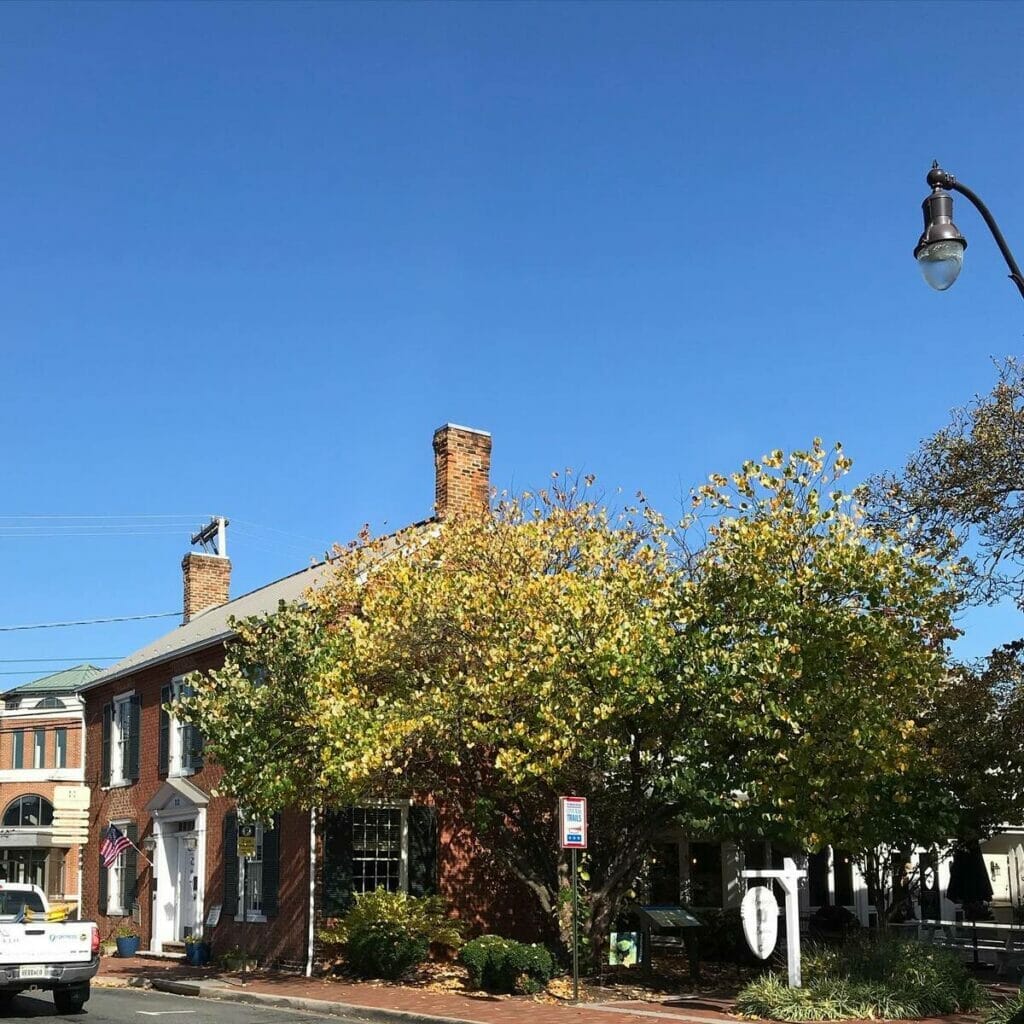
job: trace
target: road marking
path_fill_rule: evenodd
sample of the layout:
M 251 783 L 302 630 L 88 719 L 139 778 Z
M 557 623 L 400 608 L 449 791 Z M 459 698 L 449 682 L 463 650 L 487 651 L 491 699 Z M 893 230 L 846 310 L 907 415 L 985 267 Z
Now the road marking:
M 157 1016 L 183 1014 L 193 1014 L 197 1011 L 189 1010 L 178 1010 L 176 1011 L 136 1011 L 137 1014 L 149 1016 Z

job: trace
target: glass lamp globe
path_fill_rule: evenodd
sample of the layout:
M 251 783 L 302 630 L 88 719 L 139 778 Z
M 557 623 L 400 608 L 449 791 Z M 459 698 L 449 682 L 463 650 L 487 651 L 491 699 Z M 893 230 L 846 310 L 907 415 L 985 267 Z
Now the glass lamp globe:
M 920 250 L 917 256 L 918 263 L 927 284 L 937 291 L 947 290 L 956 280 L 962 267 L 965 244 L 959 239 L 945 239 L 926 244 Z

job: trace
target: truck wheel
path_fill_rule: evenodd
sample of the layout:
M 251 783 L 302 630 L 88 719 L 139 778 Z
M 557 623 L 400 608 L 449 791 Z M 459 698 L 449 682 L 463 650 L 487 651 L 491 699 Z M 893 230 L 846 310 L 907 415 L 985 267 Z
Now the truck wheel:
M 56 1011 L 60 1014 L 73 1014 L 81 1012 L 85 1003 L 90 997 L 90 988 L 88 983 L 82 985 L 78 985 L 65 988 L 55 989 L 53 994 Z

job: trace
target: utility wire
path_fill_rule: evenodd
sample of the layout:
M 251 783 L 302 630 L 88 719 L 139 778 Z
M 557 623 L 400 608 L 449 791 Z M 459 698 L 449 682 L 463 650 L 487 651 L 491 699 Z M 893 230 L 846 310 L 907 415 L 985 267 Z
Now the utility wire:
M 42 658 L 0 659 L 0 664 L 29 663 L 75 662 L 82 663 L 105 660 L 110 660 L 114 661 L 121 660 L 122 656 L 95 656 L 91 657 L 72 658 L 66 657 Z
M 182 611 L 173 611 L 171 612 L 80 620 L 34 624 L 6 626 L 0 626 L 0 632 L 46 629 L 74 626 L 154 619 L 172 617 L 178 617 L 182 615 Z

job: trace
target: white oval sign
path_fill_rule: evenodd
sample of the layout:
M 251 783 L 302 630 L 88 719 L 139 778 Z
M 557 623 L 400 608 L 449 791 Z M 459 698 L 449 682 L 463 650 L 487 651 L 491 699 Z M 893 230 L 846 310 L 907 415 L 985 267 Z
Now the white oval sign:
M 756 885 L 749 888 L 741 903 L 741 914 L 744 933 L 751 950 L 761 959 L 768 959 L 775 947 L 778 936 L 778 924 L 779 906 L 772 889 L 766 886 Z

